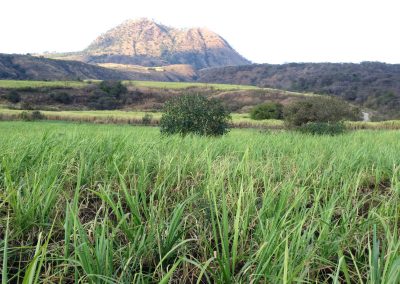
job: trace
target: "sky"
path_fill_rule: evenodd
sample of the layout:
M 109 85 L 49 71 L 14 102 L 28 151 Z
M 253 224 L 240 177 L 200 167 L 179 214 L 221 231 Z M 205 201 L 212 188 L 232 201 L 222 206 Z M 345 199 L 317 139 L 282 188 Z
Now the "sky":
M 224 0 L 96 0 L 0 0 L 0 53 L 30 53 L 79 51 L 89 45 L 96 37 L 126 20 L 145 17 L 166 25 L 180 28 L 205 27 L 218 33 L 229 42 L 232 47 L 245 57 L 255 63 L 318 62 L 346 62 L 379 61 L 390 63 L 400 63 L 400 1 L 392 0 L 250 0 L 242 1 Z

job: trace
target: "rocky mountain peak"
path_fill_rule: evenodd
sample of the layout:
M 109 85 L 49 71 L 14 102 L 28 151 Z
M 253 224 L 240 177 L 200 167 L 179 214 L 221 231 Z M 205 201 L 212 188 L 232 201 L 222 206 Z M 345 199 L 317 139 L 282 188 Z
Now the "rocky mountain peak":
M 89 63 L 111 63 L 134 64 L 149 66 L 175 64 L 190 64 L 198 69 L 210 67 L 233 65 L 242 65 L 251 63 L 239 54 L 219 35 L 205 28 L 199 28 L 179 29 L 166 26 L 145 18 L 141 18 L 126 21 L 95 39 L 84 52 Z

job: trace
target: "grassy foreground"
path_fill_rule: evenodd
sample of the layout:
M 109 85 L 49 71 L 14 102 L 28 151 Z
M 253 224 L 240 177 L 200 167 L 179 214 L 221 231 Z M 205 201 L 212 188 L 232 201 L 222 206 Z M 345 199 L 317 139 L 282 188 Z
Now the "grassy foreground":
M 314 137 L 288 132 L 261 132 L 254 130 L 234 130 L 223 138 L 178 137 L 162 137 L 157 128 L 135 127 L 124 125 L 71 124 L 59 122 L 0 122 L 0 268 L 3 282 L 88 283 L 242 283 L 397 283 L 400 276 L 400 131 L 359 131 L 336 137 Z

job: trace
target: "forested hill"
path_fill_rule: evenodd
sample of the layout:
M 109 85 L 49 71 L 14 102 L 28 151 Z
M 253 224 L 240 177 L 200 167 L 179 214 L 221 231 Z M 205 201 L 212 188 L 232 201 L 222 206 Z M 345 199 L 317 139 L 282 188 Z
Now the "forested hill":
M 205 69 L 200 72 L 200 81 L 206 82 L 242 84 L 247 84 L 303 92 L 311 92 L 339 96 L 347 100 L 361 105 L 367 107 L 380 110 L 383 113 L 394 115 L 400 115 L 400 64 L 388 64 L 376 62 L 364 62 L 359 64 L 349 63 L 293 63 L 278 65 L 265 64 L 257 65 L 237 66 Z

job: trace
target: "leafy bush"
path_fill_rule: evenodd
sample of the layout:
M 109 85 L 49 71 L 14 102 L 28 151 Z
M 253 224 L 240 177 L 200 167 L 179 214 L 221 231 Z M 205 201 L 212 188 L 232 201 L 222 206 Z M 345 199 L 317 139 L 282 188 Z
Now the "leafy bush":
M 315 135 L 335 135 L 342 134 L 346 131 L 346 127 L 343 122 L 336 122 L 332 123 L 322 122 L 309 122 L 299 127 L 298 129 L 300 132 Z
M 142 118 L 142 122 L 144 125 L 148 125 L 151 124 L 153 116 L 151 114 L 147 114 L 147 112 Z
M 21 98 L 19 94 L 14 90 L 9 93 L 5 95 L 5 99 L 10 102 L 13 103 L 17 103 L 21 101 Z
M 284 115 L 285 123 L 290 127 L 298 127 L 311 122 L 316 122 L 335 123 L 346 119 L 349 120 L 359 120 L 361 117 L 359 110 L 351 106 L 343 100 L 331 97 L 314 97 L 301 101 L 295 102 L 284 108 Z
M 101 90 L 98 89 L 93 91 L 89 98 L 89 103 L 88 103 L 90 108 L 100 110 L 111 110 L 116 109 L 120 107 L 120 103 L 116 98 Z
M 33 110 L 34 108 L 33 104 L 30 102 L 24 101 L 23 103 L 22 101 L 20 108 L 26 110 Z
M 19 114 L 19 118 L 26 121 L 30 121 L 41 120 L 46 118 L 44 114 L 43 114 L 39 111 L 35 110 L 37 111 L 30 112 L 24 111 Z
M 223 106 L 219 100 L 213 99 L 209 100 L 203 96 L 199 95 L 185 95 L 183 96 L 175 97 L 165 103 L 164 112 L 160 121 L 161 132 L 167 134 L 179 133 L 183 135 L 190 133 L 213 136 L 222 135 L 228 132 L 228 122 L 231 118 L 229 113 Z
M 257 120 L 272 119 L 282 119 L 283 117 L 283 105 L 279 103 L 276 103 L 272 102 L 270 103 L 266 103 L 255 106 L 251 111 L 250 114 L 251 119 Z
M 99 84 L 99 88 L 103 91 L 108 94 L 112 97 L 119 99 L 125 94 L 127 93 L 127 88 L 123 85 L 121 81 L 103 81 Z
M 127 88 L 123 85 L 121 81 L 103 81 L 99 84 L 99 88 L 94 90 L 90 96 L 89 101 L 89 107 L 99 110 L 111 110 L 121 107 L 121 102 L 125 99 L 125 95 L 127 92 Z
M 63 104 L 68 104 L 72 103 L 72 98 L 68 93 L 62 92 L 60 93 L 54 93 L 50 94 L 50 96 L 55 102 Z
M 103 96 L 98 98 L 90 104 L 91 107 L 98 110 L 112 110 L 117 109 L 120 105 L 120 104 L 117 99 L 113 97 Z
M 32 120 L 40 120 L 45 119 L 45 115 L 43 114 L 39 111 L 36 110 L 31 113 Z

